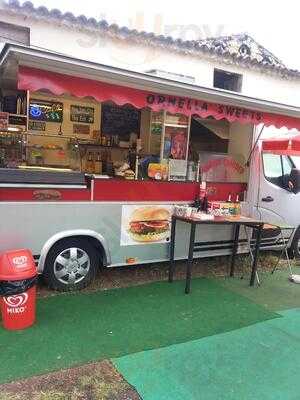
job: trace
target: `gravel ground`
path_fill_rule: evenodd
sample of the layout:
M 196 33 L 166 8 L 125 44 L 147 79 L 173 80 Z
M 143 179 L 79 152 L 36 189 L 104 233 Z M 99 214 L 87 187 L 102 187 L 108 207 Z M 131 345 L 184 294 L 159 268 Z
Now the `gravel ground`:
M 109 361 L 103 361 L 98 363 L 92 363 L 79 367 L 55 372 L 45 375 L 38 376 L 16 382 L 5 384 L 0 386 L 0 400 L 140 400 L 140 396 L 122 377 L 116 370 Z
M 106 290 L 114 288 L 126 287 L 144 284 L 157 281 L 163 281 L 168 279 L 168 262 L 162 262 L 164 263 L 147 264 L 131 266 L 108 268 L 100 270 L 96 278 L 83 292 L 90 292 L 96 290 Z M 193 277 L 224 277 L 228 275 L 230 262 L 230 256 L 203 258 L 194 260 L 193 271 Z M 238 255 L 236 258 L 235 271 L 237 276 L 244 276 L 245 279 L 249 279 L 250 273 L 250 264 L 248 255 Z M 276 262 L 277 258 L 277 253 L 265 252 L 260 254 L 259 270 L 268 270 L 272 269 Z M 174 278 L 177 279 L 185 279 L 186 265 L 186 261 L 177 261 Z M 42 280 L 39 281 L 38 294 L 42 297 L 56 295 L 59 293 L 48 289 L 45 285 Z

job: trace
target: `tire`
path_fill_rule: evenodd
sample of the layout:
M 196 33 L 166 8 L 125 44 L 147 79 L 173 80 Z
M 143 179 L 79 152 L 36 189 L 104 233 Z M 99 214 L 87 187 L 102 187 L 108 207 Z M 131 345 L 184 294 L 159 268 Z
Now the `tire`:
M 299 227 L 295 233 L 291 247 L 289 250 L 289 256 L 291 255 L 297 259 L 300 259 L 300 230 Z
M 76 238 L 68 238 L 60 241 L 51 248 L 47 256 L 43 273 L 44 279 L 49 287 L 55 290 L 62 291 L 71 291 L 83 289 L 89 285 L 95 277 L 99 261 L 96 250 L 86 239 Z

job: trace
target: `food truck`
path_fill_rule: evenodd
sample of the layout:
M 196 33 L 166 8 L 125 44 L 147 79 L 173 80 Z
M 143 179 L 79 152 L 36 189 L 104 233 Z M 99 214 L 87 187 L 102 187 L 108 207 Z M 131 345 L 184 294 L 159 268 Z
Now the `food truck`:
M 5 46 L 0 56 L 1 90 L 0 134 L 0 251 L 18 248 L 29 248 L 33 252 L 39 270 L 51 288 L 60 290 L 79 289 L 89 285 L 100 266 L 109 267 L 157 262 L 169 259 L 170 218 L 174 208 L 206 199 L 206 212 L 217 215 L 239 213 L 270 222 L 286 222 L 296 227 L 295 234 L 290 240 L 289 247 L 298 255 L 300 216 L 296 211 L 299 200 L 296 164 L 287 149 L 291 147 L 289 140 L 284 142 L 285 150 L 279 149 L 277 141 L 261 142 L 260 136 L 264 127 L 296 129 L 300 127 L 299 109 L 294 107 L 247 97 L 240 94 L 198 86 L 76 59 L 42 50 L 11 44 Z M 198 258 L 230 254 L 232 244 L 232 229 L 228 226 L 208 226 L 196 232 L 196 239 L 199 245 Z M 189 233 L 183 223 L 177 226 L 176 260 L 187 258 Z M 263 237 L 262 246 L 266 249 L 281 249 L 283 244 L 278 230 L 274 229 Z M 239 253 L 248 251 L 246 233 L 240 232 Z M 284 182 L 293 170 L 292 185 Z

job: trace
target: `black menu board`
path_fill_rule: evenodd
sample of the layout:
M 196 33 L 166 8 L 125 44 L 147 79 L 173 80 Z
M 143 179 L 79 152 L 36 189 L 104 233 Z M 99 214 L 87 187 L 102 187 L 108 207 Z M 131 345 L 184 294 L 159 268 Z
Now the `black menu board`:
M 140 111 L 132 107 L 126 106 L 121 106 L 106 104 L 102 104 L 101 130 L 102 134 L 111 135 L 120 135 L 123 140 L 128 140 L 130 133 L 135 133 L 139 136 L 140 128 Z
M 70 110 L 70 120 L 73 122 L 87 123 L 91 124 L 94 123 L 94 108 L 92 107 L 81 106 L 75 105 L 71 105 Z

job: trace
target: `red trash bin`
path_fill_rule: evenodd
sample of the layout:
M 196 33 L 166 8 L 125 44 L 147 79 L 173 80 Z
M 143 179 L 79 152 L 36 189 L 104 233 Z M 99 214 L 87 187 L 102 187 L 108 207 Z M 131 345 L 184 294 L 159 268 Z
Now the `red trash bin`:
M 10 251 L 0 254 L 0 303 L 3 325 L 5 329 L 14 330 L 24 329 L 34 324 L 35 320 L 36 298 L 36 283 L 37 271 L 32 254 L 30 250 L 24 249 Z

